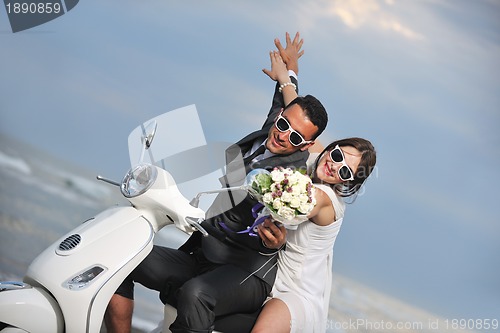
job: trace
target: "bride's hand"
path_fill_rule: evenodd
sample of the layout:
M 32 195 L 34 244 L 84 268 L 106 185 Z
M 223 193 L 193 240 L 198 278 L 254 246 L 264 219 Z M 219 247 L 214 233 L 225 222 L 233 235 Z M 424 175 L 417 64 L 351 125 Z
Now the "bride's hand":
M 271 51 L 270 54 L 271 66 L 271 70 L 265 69 L 262 70 L 265 74 L 269 76 L 272 80 L 277 81 L 281 83 L 288 82 L 289 80 L 288 72 L 286 64 L 283 61 L 278 51 Z

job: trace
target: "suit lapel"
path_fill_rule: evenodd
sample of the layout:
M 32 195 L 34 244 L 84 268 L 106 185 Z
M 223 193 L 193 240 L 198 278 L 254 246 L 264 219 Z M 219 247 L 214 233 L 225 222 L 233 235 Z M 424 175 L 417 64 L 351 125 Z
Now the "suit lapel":
M 230 146 L 226 151 L 226 175 L 220 179 L 223 186 L 238 186 L 242 184 L 246 176 L 246 170 L 243 159 L 243 155 L 252 148 L 253 142 L 259 138 L 263 140 L 267 137 L 268 129 L 262 129 L 248 135 L 235 144 Z
M 248 135 L 235 144 L 230 146 L 226 151 L 226 175 L 220 179 L 222 186 L 238 186 L 242 185 L 247 173 L 252 169 L 260 168 L 271 169 L 280 166 L 301 166 L 305 167 L 305 162 L 309 155 L 308 151 L 299 151 L 289 155 L 275 155 L 265 159 L 252 163 L 251 165 L 245 166 L 243 160 L 243 155 L 249 150 L 250 150 L 255 140 L 259 139 L 264 140 L 267 136 L 269 129 L 269 126 Z

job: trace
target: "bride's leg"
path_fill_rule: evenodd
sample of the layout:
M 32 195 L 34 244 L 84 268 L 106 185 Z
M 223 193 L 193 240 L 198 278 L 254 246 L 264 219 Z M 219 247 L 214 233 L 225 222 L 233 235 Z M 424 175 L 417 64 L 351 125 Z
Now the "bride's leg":
M 263 333 L 267 332 L 274 333 L 289 333 L 291 326 L 291 315 L 289 310 L 286 304 L 282 300 L 274 298 L 266 303 L 255 324 L 253 328 L 252 333 Z

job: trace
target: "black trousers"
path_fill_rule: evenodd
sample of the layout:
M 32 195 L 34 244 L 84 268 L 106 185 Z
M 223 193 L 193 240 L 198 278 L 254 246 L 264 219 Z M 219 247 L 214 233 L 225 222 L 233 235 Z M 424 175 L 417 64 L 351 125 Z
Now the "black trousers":
M 223 316 L 234 313 L 253 313 L 261 307 L 271 288 L 268 284 L 244 270 L 233 265 L 227 265 L 215 264 L 207 260 L 200 249 L 191 254 L 179 250 L 158 246 L 154 246 L 152 251 L 145 259 L 129 276 L 118 289 L 116 293 L 128 298 L 133 299 L 134 282 L 138 282 L 148 288 L 159 291 L 161 300 L 176 307 L 178 316 L 170 328 L 173 333 L 184 332 L 211 332 L 214 328 L 215 317 Z

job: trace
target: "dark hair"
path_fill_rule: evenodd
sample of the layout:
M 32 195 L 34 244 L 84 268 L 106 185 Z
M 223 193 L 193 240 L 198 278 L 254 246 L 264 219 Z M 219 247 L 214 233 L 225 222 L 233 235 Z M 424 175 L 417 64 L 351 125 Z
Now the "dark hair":
M 320 160 L 325 153 L 330 151 L 337 145 L 340 147 L 350 146 L 358 150 L 361 154 L 361 160 L 354 176 L 354 180 L 345 182 L 340 184 L 332 185 L 337 194 L 342 197 L 348 197 L 356 194 L 364 182 L 372 172 L 375 167 L 376 161 L 376 152 L 374 147 L 371 142 L 365 139 L 356 137 L 352 137 L 334 141 L 325 148 L 315 161 L 314 169 L 315 171 Z
M 318 99 L 311 95 L 297 97 L 286 106 L 286 109 L 294 104 L 299 105 L 303 109 L 306 116 L 318 129 L 317 133 L 311 138 L 314 140 L 323 132 L 326 127 L 328 120 L 328 116 L 326 111 L 324 107 Z

